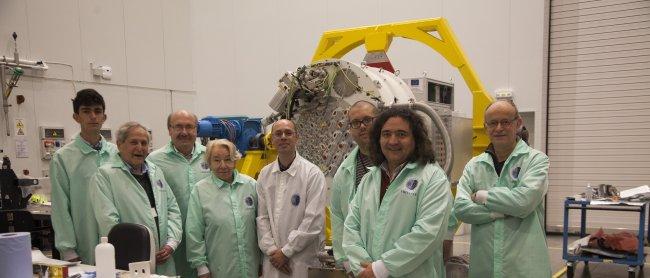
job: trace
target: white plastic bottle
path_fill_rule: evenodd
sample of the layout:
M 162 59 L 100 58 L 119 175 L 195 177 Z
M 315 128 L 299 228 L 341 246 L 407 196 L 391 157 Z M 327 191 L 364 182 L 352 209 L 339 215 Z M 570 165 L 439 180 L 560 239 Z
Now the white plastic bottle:
M 113 245 L 108 242 L 108 237 L 101 237 L 101 243 L 96 246 L 95 251 L 96 270 L 97 278 L 115 278 L 115 250 Z
M 585 195 L 585 199 L 588 203 L 589 202 L 592 200 L 593 190 L 590 183 L 588 183 L 586 188 Z

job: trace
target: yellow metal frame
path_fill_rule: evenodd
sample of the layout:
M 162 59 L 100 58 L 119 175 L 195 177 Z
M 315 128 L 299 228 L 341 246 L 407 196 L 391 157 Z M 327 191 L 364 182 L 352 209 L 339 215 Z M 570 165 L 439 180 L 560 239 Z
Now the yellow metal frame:
M 485 133 L 483 113 L 487 106 L 494 101 L 491 95 L 486 92 L 457 41 L 447 21 L 443 18 L 427 19 L 401 22 L 372 26 L 336 30 L 325 32 L 322 36 L 317 49 L 312 59 L 312 63 L 331 58 L 340 58 L 358 46 L 365 44 L 367 52 L 387 52 L 394 37 L 400 37 L 417 41 L 425 44 L 440 54 L 453 66 L 457 68 L 460 72 L 473 95 L 473 155 L 478 155 L 487 147 L 489 140 Z M 270 143 L 269 133 L 265 135 L 264 141 L 266 149 L 262 150 L 247 151 L 245 156 L 237 165 L 237 169 L 241 172 L 257 179 L 260 170 L 266 165 L 276 159 L 277 153 Z M 326 243 L 331 246 L 331 228 L 329 207 L 326 207 Z M 438 37 L 430 34 L 437 31 Z
M 460 46 L 446 19 L 442 18 L 427 19 L 408 21 L 371 26 L 336 30 L 325 32 L 322 36 L 317 49 L 312 59 L 312 63 L 331 58 L 340 58 L 358 46 L 365 44 L 367 52 L 387 52 L 394 37 L 400 37 L 420 42 L 430 47 L 446 59 L 450 64 L 458 69 L 473 96 L 473 155 L 477 155 L 484 151 L 489 143 L 489 139 L 485 133 L 483 113 L 487 106 L 495 100 L 487 93 Z M 430 34 L 437 31 L 438 37 Z
M 250 150 L 246 151 L 246 154 L 243 159 L 239 160 L 236 165 L 236 169 L 241 173 L 245 174 L 257 180 L 258 177 L 261 170 L 265 165 L 269 164 L 275 160 L 277 156 L 277 151 L 272 145 L 270 139 L 270 133 L 267 133 L 264 137 L 263 141 L 264 145 L 264 150 Z

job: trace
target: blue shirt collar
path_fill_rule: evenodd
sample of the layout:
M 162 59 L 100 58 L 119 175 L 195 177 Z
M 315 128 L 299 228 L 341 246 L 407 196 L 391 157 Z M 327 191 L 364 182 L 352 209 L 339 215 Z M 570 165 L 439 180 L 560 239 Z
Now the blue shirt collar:
M 135 174 L 133 173 L 134 168 L 132 166 L 122 159 L 123 164 L 125 165 L 127 171 L 128 170 L 131 174 Z M 148 173 L 149 169 L 148 164 L 147 166 L 146 160 L 143 164 L 142 169 L 142 173 L 141 175 Z M 121 157 L 120 158 L 121 160 Z

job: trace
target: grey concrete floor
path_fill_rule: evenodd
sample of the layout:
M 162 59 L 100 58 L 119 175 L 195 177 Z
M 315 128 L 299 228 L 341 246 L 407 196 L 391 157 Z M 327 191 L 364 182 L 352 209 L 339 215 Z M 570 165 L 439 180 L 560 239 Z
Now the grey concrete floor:
M 628 278 L 627 265 L 622 265 L 610 263 L 590 263 L 586 270 L 583 263 L 580 263 L 575 266 L 575 277 L 578 278 L 596 277 L 611 278 Z M 549 251 L 550 260 L 554 275 L 562 272 L 566 265 L 566 263 L 562 258 L 562 235 L 548 235 L 547 240 Z M 464 254 L 469 254 L 470 243 L 470 235 L 458 235 L 454 237 L 454 255 L 456 256 Z M 638 269 L 636 277 L 646 277 L 650 278 L 650 271 L 640 271 Z M 568 242 L 571 242 L 578 239 L 578 237 L 570 237 Z M 563 274 L 555 277 L 566 277 L 566 273 Z

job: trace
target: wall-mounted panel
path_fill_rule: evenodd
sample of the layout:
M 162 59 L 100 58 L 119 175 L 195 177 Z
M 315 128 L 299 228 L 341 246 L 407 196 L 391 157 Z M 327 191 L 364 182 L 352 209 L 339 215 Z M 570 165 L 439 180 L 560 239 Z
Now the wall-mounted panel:
M 22 56 L 31 59 L 30 45 L 29 45 L 27 21 L 27 1 L 21 0 L 3 0 L 0 4 L 0 55 L 13 57 L 14 49 L 14 44 L 11 35 L 15 31 L 20 37 L 18 40 L 18 46 Z
M 162 5 L 159 0 L 141 0 L 139 1 L 124 1 L 124 18 L 126 51 L 127 67 L 128 85 L 152 88 L 165 88 L 165 73 L 163 28 Z
M 99 82 L 126 85 L 127 81 L 126 53 L 124 17 L 125 9 L 121 2 L 110 2 L 97 0 L 79 1 L 79 12 L 80 18 L 82 55 L 81 66 L 81 77 L 83 81 Z M 90 62 L 95 66 L 99 66 L 106 65 L 112 67 L 112 76 L 109 82 L 99 77 L 94 77 L 91 71 Z
M 171 111 L 171 96 L 169 91 L 162 90 L 135 88 L 128 88 L 129 118 L 132 121 L 136 121 L 148 128 L 152 130 L 152 142 L 154 149 L 161 147 L 169 141 L 169 138 L 166 126 L 166 121 L 167 117 Z
M 42 76 L 73 80 L 81 78 L 80 68 L 82 52 L 80 36 L 80 26 L 77 0 L 64 0 L 60 1 L 27 1 L 27 25 L 29 28 L 28 33 L 21 36 L 29 39 L 30 53 L 32 57 L 27 57 L 31 60 L 41 60 L 62 63 L 68 65 L 60 65 L 52 64 L 51 69 L 38 75 Z M 72 74 L 74 68 L 74 77 Z
M 162 0 L 162 4 L 164 40 L 165 82 L 165 88 L 168 89 L 189 91 L 193 90 L 193 74 L 191 37 L 190 6 L 189 1 L 166 0 Z
M 171 111 L 186 110 L 196 114 L 197 113 L 196 106 L 196 93 L 192 92 L 186 92 L 172 91 L 171 96 Z M 202 115 L 197 115 L 198 118 L 202 117 Z
M 234 1 L 220 1 L 199 0 L 191 2 L 192 29 L 193 39 L 193 57 L 194 77 L 197 94 L 197 109 L 202 113 L 218 114 L 220 110 L 228 106 L 223 103 L 227 96 L 233 92 L 236 86 L 234 82 L 235 74 L 233 70 L 235 66 L 235 40 L 229 38 L 235 30 L 235 24 L 232 20 Z M 260 110 L 264 106 L 257 104 L 256 109 Z

